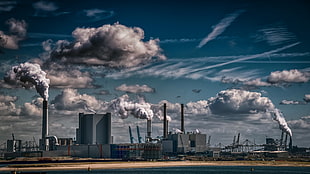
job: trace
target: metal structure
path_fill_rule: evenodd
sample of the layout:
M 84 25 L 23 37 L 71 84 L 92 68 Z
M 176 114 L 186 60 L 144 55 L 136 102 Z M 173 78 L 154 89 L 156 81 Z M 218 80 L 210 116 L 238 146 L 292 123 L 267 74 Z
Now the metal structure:
M 137 130 L 138 140 L 139 143 L 142 143 L 142 138 L 140 134 L 139 126 L 137 126 Z
M 49 150 L 49 141 L 47 137 L 48 137 L 48 102 L 47 100 L 43 100 L 42 122 L 42 137 L 40 141 L 40 150 L 47 151 Z
M 110 113 L 104 114 L 89 114 L 79 113 L 79 127 L 77 130 L 77 143 L 80 144 L 111 144 L 112 140 L 111 135 L 111 115 Z
M 164 116 L 163 125 L 163 139 L 166 139 L 168 134 L 168 125 L 167 116 L 166 103 L 164 103 L 164 107 L 163 112 Z
M 134 137 L 133 138 L 131 127 L 129 125 L 129 130 L 130 142 L 133 143 Z

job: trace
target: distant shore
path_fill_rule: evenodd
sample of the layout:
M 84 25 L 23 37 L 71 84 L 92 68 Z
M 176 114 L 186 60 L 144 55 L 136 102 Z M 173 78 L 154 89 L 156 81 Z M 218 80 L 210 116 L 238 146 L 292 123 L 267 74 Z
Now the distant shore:
M 131 161 L 129 162 L 95 162 L 91 163 L 85 162 L 63 163 L 51 163 L 29 164 L 15 164 L 0 168 L 0 172 L 9 171 L 47 171 L 70 170 L 88 170 L 109 169 L 115 169 L 138 168 L 142 168 L 163 167 L 167 167 L 190 166 L 278 166 L 301 167 L 310 167 L 310 162 L 304 162 L 282 161 L 171 161 L 157 162 Z

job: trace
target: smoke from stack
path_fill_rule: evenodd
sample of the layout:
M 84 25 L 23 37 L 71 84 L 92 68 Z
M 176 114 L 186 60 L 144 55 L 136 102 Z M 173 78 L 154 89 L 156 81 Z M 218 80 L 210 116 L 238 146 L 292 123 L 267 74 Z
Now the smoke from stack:
M 132 115 L 137 118 L 142 119 L 146 119 L 150 120 L 152 119 L 154 114 L 151 108 L 151 104 L 148 103 L 141 99 L 140 98 L 139 103 L 134 102 L 129 100 L 129 96 L 128 95 L 124 95 L 112 101 L 111 100 L 110 109 L 111 110 L 118 114 L 121 118 L 125 119 L 126 118 L 130 115 Z
M 285 119 L 279 109 L 274 109 L 273 114 L 274 118 L 273 116 L 273 119 L 278 122 L 279 126 L 280 129 L 285 132 L 289 134 L 291 138 L 292 136 L 292 132 L 290 128 L 289 128 L 287 123 Z
M 50 81 L 50 80 L 46 78 L 46 73 L 42 70 L 41 69 L 39 64 L 34 64 L 26 62 L 21 64 L 17 66 L 13 66 L 10 71 L 9 70 L 4 78 L 4 79 L 7 83 L 16 84 L 20 83 L 20 81 L 23 87 L 29 88 L 33 86 L 34 85 L 36 89 L 36 90 L 44 100 L 48 100 L 48 92 Z

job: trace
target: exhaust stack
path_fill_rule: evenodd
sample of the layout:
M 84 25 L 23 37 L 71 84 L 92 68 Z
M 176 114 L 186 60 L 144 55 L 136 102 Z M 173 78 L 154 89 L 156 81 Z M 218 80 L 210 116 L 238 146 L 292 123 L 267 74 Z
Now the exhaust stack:
M 45 151 L 48 151 L 49 147 L 47 146 L 49 146 L 48 133 L 48 104 L 47 100 L 43 100 L 43 107 L 42 124 L 42 138 L 41 149 Z
M 181 130 L 184 134 L 185 133 L 184 122 L 184 104 L 181 104 Z
M 163 132 L 163 139 L 166 139 L 168 134 L 168 124 L 166 112 L 166 103 L 164 103 L 164 111 L 163 109 L 164 114 L 163 129 L 164 129 Z
M 152 121 L 151 120 L 147 120 L 147 138 L 151 138 L 152 128 Z

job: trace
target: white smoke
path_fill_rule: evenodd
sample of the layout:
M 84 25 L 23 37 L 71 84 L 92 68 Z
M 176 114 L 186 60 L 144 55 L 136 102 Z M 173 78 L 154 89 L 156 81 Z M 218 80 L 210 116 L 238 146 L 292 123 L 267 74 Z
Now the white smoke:
M 152 110 L 151 109 L 151 104 L 148 103 L 143 100 L 145 99 L 141 99 L 139 100 L 141 101 L 137 102 L 130 101 L 130 99 L 128 95 L 124 95 L 120 97 L 111 101 L 109 109 L 118 115 L 123 119 L 128 118 L 129 115 L 133 115 L 134 117 L 142 119 L 146 119 L 150 120 L 152 119 L 154 114 Z
M 277 109 L 269 98 L 261 96 L 261 93 L 256 92 L 252 92 L 244 90 L 234 89 L 230 89 L 228 90 L 220 91 L 215 98 L 214 96 L 208 100 L 209 104 L 207 106 L 213 114 L 219 115 L 236 114 L 246 114 L 244 115 L 250 114 L 265 113 L 269 113 L 269 112 L 273 114 L 273 119 L 278 122 L 280 129 L 286 132 L 292 136 L 292 131 L 288 126 L 282 113 Z
M 272 111 L 273 115 L 273 119 L 279 123 L 279 128 L 290 135 L 291 136 L 292 136 L 292 132 L 290 128 L 289 128 L 287 123 L 285 119 L 279 109 L 275 109 Z
M 34 85 L 37 91 L 41 96 L 44 100 L 48 100 L 48 92 L 50 81 L 50 80 L 46 78 L 46 74 L 42 69 L 41 71 L 40 65 L 26 62 L 21 64 L 17 66 L 13 66 L 10 71 L 9 70 L 4 78 L 4 79 L 7 83 L 20 84 L 22 84 L 24 87 L 29 88 L 33 86 Z

